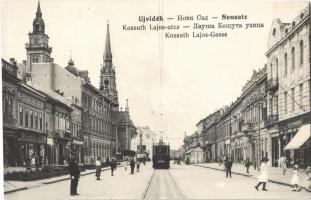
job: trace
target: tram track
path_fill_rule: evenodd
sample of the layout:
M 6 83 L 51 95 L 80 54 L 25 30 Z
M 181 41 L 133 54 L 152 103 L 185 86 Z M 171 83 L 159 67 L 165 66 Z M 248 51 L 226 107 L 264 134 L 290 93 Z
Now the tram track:
M 184 197 L 177 185 L 169 169 L 167 170 L 155 169 L 157 170 L 154 170 L 141 198 L 142 199 L 184 199 Z

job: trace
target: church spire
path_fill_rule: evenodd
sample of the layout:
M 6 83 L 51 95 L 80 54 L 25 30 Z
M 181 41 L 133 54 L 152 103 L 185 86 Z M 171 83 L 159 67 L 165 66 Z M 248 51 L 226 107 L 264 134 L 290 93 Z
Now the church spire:
M 38 1 L 37 9 L 36 16 L 42 16 L 40 4 L 40 1 Z
M 40 5 L 40 1 L 38 1 L 36 16 L 33 22 L 33 33 L 43 33 L 44 35 L 45 31 L 45 26 L 44 22 L 42 18 L 42 14 Z
M 111 48 L 110 37 L 109 22 L 108 20 L 107 22 L 107 29 L 106 36 L 105 47 L 104 58 L 104 62 L 108 62 L 106 61 L 112 62 L 112 57 Z

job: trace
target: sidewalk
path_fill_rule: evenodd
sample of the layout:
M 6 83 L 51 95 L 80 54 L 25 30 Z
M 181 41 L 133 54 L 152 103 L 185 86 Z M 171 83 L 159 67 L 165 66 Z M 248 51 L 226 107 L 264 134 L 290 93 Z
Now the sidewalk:
M 292 186 L 290 183 L 293 172 L 293 170 L 288 168 L 285 175 L 282 174 L 282 169 L 280 168 L 274 167 L 270 167 L 269 170 L 269 182 L 275 183 L 287 186 Z M 249 169 L 250 174 L 246 173 L 246 169 L 244 165 L 240 164 L 233 164 L 232 169 L 232 174 L 236 174 L 252 178 L 257 178 L 258 174 L 259 176 L 259 172 L 256 168 L 256 171 L 252 165 Z M 221 171 L 224 171 L 224 164 L 220 165 L 217 163 L 199 163 L 197 164 L 193 164 L 196 166 L 208 168 Z M 300 170 L 299 173 L 300 186 L 301 186 L 305 189 L 306 189 L 308 184 L 311 182 L 306 180 L 306 175 L 305 170 Z
M 45 184 L 49 184 L 70 179 L 69 173 L 68 175 L 64 175 L 50 178 L 32 181 L 4 181 L 4 194 L 10 193 L 14 192 L 31 188 L 39 187 Z M 95 172 L 95 169 L 91 169 L 93 170 L 86 170 L 82 172 L 81 171 L 81 176 L 83 176 L 96 173 Z M 110 169 L 110 167 L 105 167 L 100 171 L 105 171 Z

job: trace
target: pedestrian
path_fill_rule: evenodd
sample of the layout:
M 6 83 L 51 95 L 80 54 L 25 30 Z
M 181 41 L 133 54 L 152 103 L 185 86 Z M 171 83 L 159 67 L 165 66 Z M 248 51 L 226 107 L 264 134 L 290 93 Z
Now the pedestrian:
M 262 162 L 262 163 L 260 167 L 260 175 L 258 177 L 258 183 L 255 187 L 255 188 L 257 191 L 259 187 L 262 183 L 263 185 L 262 190 L 265 191 L 269 191 L 266 188 L 266 184 L 268 181 L 268 166 L 267 161 L 268 163 L 269 159 L 265 157 L 261 160 Z
M 291 183 L 294 187 L 294 190 L 291 191 L 294 191 L 299 192 L 301 189 L 301 187 L 299 187 L 299 183 L 298 170 L 299 170 L 298 165 L 294 165 L 292 178 L 291 179 Z
M 311 192 L 311 166 L 308 166 L 306 170 L 306 176 L 307 174 L 306 180 L 306 184 L 307 182 L 306 187 L 307 191 Z
M 282 154 L 281 158 L 279 160 L 280 167 L 282 168 L 282 172 L 284 176 L 286 171 L 287 169 L 287 165 L 286 167 L 287 163 L 286 165 L 287 161 L 284 155 Z
M 135 162 L 133 157 L 130 162 L 131 174 L 134 174 Z
M 78 195 L 77 190 L 78 183 L 80 176 L 80 171 L 77 163 L 77 159 L 73 158 L 69 164 L 69 170 L 71 179 L 70 188 L 70 194 L 71 196 Z
M 127 171 L 127 167 L 128 165 L 127 160 L 124 160 L 123 164 L 124 166 L 125 171 Z
M 231 174 L 232 162 L 230 158 L 228 156 L 225 161 L 226 176 L 226 178 L 228 178 L 228 174 L 231 179 Z
M 136 162 L 137 171 L 135 172 L 139 172 L 140 164 L 140 160 L 138 158 Z
M 250 174 L 249 173 L 250 162 L 249 158 L 246 158 L 245 165 L 246 169 L 246 173 Z
M 110 163 L 111 171 L 111 176 L 114 176 L 114 173 L 113 175 L 115 168 L 115 160 L 113 157 Z
M 100 180 L 101 170 L 101 158 L 99 157 L 98 156 L 95 165 L 96 163 L 96 175 L 94 175 L 98 178 L 95 180 Z
M 35 168 L 36 164 L 36 160 L 34 155 L 32 155 L 31 160 L 31 168 Z

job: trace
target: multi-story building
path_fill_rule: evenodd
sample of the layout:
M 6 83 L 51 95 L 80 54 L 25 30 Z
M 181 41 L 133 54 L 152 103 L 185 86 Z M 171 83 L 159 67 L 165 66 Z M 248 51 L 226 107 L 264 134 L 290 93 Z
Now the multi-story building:
M 117 114 L 118 119 L 117 124 L 117 129 L 118 127 L 117 134 L 117 151 L 122 153 L 131 150 L 131 144 L 132 138 L 136 135 L 136 128 L 132 120 L 131 120 L 128 103 L 128 100 L 126 100 L 126 105 L 124 111 L 120 110 Z
M 299 133 L 299 129 L 308 129 L 311 120 L 310 115 L 310 3 L 289 23 L 285 23 L 278 19 L 274 19 L 271 28 L 268 40 L 268 49 L 266 53 L 268 68 L 268 80 L 267 84 L 268 96 L 268 127 L 272 140 L 272 164 L 277 167 L 277 162 L 282 154 L 286 154 L 287 159 L 291 161 L 291 164 L 298 164 L 301 166 L 305 166 L 311 163 L 311 148 L 310 141 L 301 141 L 304 143 L 293 145 L 296 147 L 287 147 L 285 152 L 286 146 L 294 137 L 297 133 L 304 135 L 309 133 Z
M 204 156 L 203 157 L 205 162 L 209 162 L 217 160 L 216 159 L 216 123 L 220 115 L 220 111 L 218 109 L 217 111 L 211 114 L 205 118 L 200 121 L 197 125 L 198 128 L 198 124 L 202 123 L 202 139 L 203 139 L 202 143 L 202 147 L 204 152 Z
M 266 82 L 267 76 L 266 71 L 266 67 L 264 67 L 258 71 L 258 72 L 254 70 L 251 78 L 245 85 L 242 90 L 242 96 L 241 94 L 242 104 L 241 112 L 242 118 L 242 123 L 241 130 L 248 139 L 245 152 L 246 153 L 245 157 L 250 159 L 254 163 L 259 164 L 263 157 L 268 157 L 271 153 L 269 145 L 269 136 L 265 128 L 266 114 Z
M 234 101 L 228 109 L 230 113 L 230 124 L 231 128 L 230 143 L 230 154 L 233 162 L 238 163 L 245 160 L 245 156 L 244 158 L 245 152 L 245 137 L 242 136 L 245 135 L 241 132 L 241 128 L 242 116 L 241 114 L 242 102 L 240 97 L 238 97 L 235 102 Z
M 4 154 L 3 158 L 4 164 L 4 168 L 12 166 L 19 166 L 20 164 L 18 144 L 18 136 L 16 127 L 17 123 L 17 114 L 18 110 L 17 105 L 17 86 L 20 81 L 17 77 L 17 68 L 16 63 L 14 59 L 11 60 L 12 64 L 2 59 L 2 94 L 3 126 L 3 152 Z

